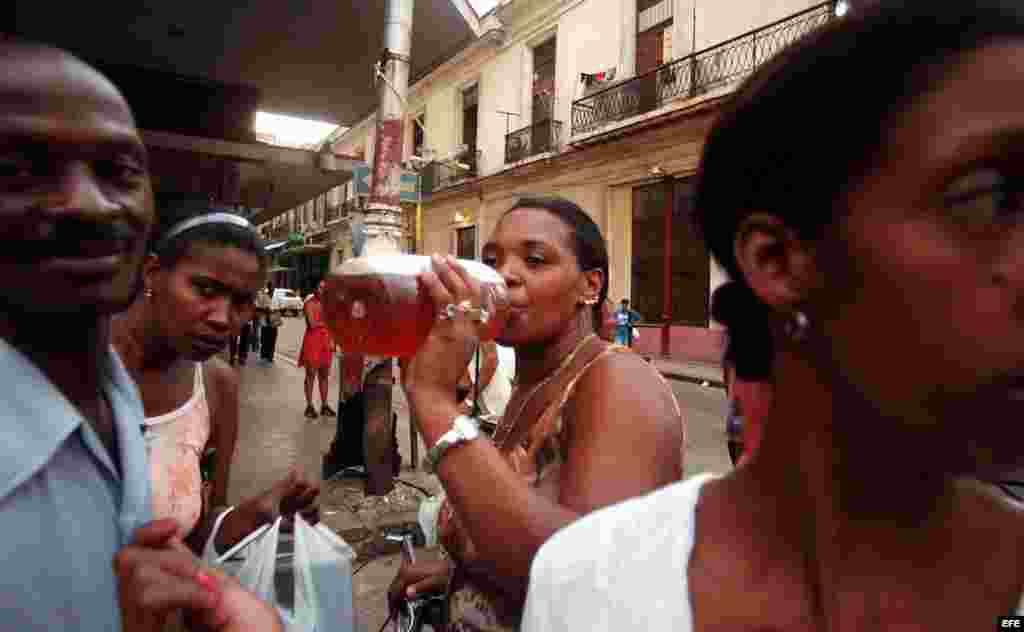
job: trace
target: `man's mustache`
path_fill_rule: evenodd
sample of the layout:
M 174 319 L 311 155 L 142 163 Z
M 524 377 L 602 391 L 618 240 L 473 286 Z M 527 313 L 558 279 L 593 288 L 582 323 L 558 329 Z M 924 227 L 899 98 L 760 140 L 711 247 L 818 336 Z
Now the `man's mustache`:
M 93 254 L 132 250 L 142 231 L 132 223 L 122 218 L 104 221 L 99 221 L 78 216 L 50 218 L 33 218 L 7 224 L 0 223 L 0 236 L 7 244 L 6 252 L 0 251 L 0 259 L 14 260 L 20 263 L 29 263 L 57 257 L 89 256 Z

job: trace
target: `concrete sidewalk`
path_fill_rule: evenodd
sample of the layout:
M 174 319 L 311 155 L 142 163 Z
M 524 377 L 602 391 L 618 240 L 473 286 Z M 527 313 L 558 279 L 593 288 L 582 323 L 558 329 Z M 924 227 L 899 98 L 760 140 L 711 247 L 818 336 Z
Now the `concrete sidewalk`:
M 302 319 L 286 318 L 280 332 L 275 363 L 262 363 L 256 354 L 249 353 L 247 365 L 239 368 L 241 384 L 241 410 L 239 435 L 228 498 L 233 503 L 264 490 L 285 475 L 291 467 L 297 467 L 311 480 L 320 481 L 321 459 L 334 436 L 336 424 L 335 418 L 308 419 L 304 417 L 304 370 L 295 365 L 305 325 Z M 363 495 L 361 479 L 345 479 L 323 483 L 320 503 L 322 520 L 355 548 L 359 554 L 353 583 L 358 629 L 373 632 L 380 628 L 386 617 L 386 591 L 400 564 L 396 549 L 386 544 L 380 536 L 382 529 L 415 522 L 417 505 L 425 495 L 402 483 L 387 497 L 368 498 Z M 720 385 L 722 380 L 720 366 L 653 357 L 652 361 L 663 374 L 678 381 L 672 387 L 680 397 L 693 390 L 687 383 Z M 400 387 L 394 389 L 393 407 L 398 416 L 397 434 L 404 467 L 399 478 L 435 494 L 441 489 L 436 477 L 410 469 L 410 440 L 408 407 Z M 332 370 L 328 403 L 333 407 L 338 404 L 338 364 Z M 706 433 L 707 452 L 717 455 L 720 441 L 717 431 Z M 703 462 L 696 456 L 700 446 L 687 446 L 693 457 L 688 461 L 695 465 Z M 438 556 L 438 551 L 417 550 L 422 560 Z M 691 436 L 695 442 L 702 435 L 693 427 Z M 425 455 L 425 447 L 420 440 L 419 456 Z M 319 405 L 319 394 L 314 394 L 314 402 Z M 701 414 L 694 408 L 693 420 Z M 716 399 L 711 408 L 720 407 Z
M 234 503 L 265 490 L 295 466 L 309 479 L 320 482 L 321 459 L 334 436 L 337 421 L 333 418 L 305 419 L 304 371 L 296 366 L 288 351 L 297 351 L 297 346 L 283 341 L 273 365 L 262 362 L 250 354 L 246 365 L 239 368 L 241 385 L 240 428 L 229 488 L 229 502 Z M 360 571 L 354 576 L 353 585 L 358 629 L 375 632 L 386 619 L 386 591 L 400 564 L 396 547 L 387 544 L 380 535 L 382 529 L 415 522 L 418 505 L 424 494 L 408 485 L 398 484 L 392 493 L 383 497 L 364 497 L 362 480 L 349 478 L 321 483 L 320 509 L 322 522 L 341 535 L 360 554 L 353 566 Z M 399 447 L 403 458 L 403 470 L 399 478 L 432 494 L 441 490 L 436 477 L 409 468 L 409 425 L 408 410 L 400 388 L 395 388 L 394 409 L 398 416 Z M 338 396 L 338 370 L 334 367 L 328 402 L 335 408 Z M 421 551 L 420 556 L 425 560 L 437 555 L 436 551 Z M 319 404 L 317 393 L 313 400 Z
M 720 364 L 713 364 L 702 362 L 682 360 L 655 356 L 648 358 L 666 378 L 691 382 L 699 384 L 705 382 L 713 386 L 724 388 L 724 382 L 723 371 Z

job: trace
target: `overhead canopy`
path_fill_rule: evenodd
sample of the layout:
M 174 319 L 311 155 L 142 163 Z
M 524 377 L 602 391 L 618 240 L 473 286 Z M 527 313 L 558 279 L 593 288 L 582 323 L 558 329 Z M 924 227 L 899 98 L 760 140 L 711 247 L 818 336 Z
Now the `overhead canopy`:
M 150 153 L 156 191 L 197 195 L 258 210 L 251 220 L 260 224 L 348 180 L 355 163 L 342 157 L 319 155 L 314 151 L 278 148 L 258 143 L 251 124 L 256 110 L 301 116 L 350 127 L 375 109 L 377 96 L 373 70 L 382 50 L 385 14 L 385 0 L 306 0 L 300 4 L 279 0 L 105 0 L 101 2 L 53 2 L 45 0 L 11 0 L 14 34 L 66 48 L 99 67 L 119 86 L 132 106 Z M 463 48 L 479 31 L 478 19 L 466 0 L 414 0 L 411 64 L 414 78 Z
M 13 4 L 15 34 L 61 46 L 95 62 L 139 68 L 258 91 L 258 109 L 322 120 L 350 127 L 375 109 L 377 96 L 372 71 L 383 47 L 385 0 L 306 0 L 300 3 L 276 0 L 105 0 L 101 2 L 55 2 L 43 0 L 7 0 Z M 466 0 L 415 0 L 411 57 L 414 78 L 471 40 L 480 27 Z M 155 92 L 168 110 L 182 107 L 166 90 Z

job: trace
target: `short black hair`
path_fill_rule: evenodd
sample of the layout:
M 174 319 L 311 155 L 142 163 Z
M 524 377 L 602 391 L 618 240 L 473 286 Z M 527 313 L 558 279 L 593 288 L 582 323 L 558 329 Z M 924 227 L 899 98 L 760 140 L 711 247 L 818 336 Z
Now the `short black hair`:
M 595 330 L 599 328 L 602 320 L 601 310 L 608 294 L 609 272 L 609 261 L 606 242 L 596 222 L 574 202 L 560 196 L 525 196 L 518 199 L 505 215 L 517 209 L 539 209 L 547 211 L 558 218 L 569 228 L 572 235 L 571 247 L 582 271 L 601 270 L 603 279 L 597 302 L 593 308 Z
M 210 205 L 207 201 L 192 196 L 172 194 L 157 196 L 158 223 L 149 241 L 149 251 L 157 255 L 163 266 L 174 267 L 196 245 L 205 245 L 234 247 L 254 255 L 259 259 L 261 269 L 267 269 L 268 263 L 264 243 L 255 229 L 222 222 L 203 224 L 184 231 L 167 240 L 165 236 L 177 225 L 190 219 L 214 213 L 233 212 L 228 210 Z
M 730 346 L 746 339 L 752 352 L 771 354 L 768 307 L 761 308 L 739 271 L 732 245 L 740 225 L 753 211 L 775 214 L 802 239 L 815 240 L 842 210 L 842 194 L 877 161 L 895 124 L 920 97 L 948 76 L 966 54 L 993 43 L 1024 39 L 1024 11 L 1017 0 L 986 0 L 939 2 L 932 0 L 886 0 L 855 9 L 801 39 L 754 72 L 732 96 L 707 137 L 699 168 L 695 198 L 696 222 L 712 254 L 728 273 L 734 289 L 719 288 L 713 299 L 713 315 L 729 329 Z M 746 367 L 747 349 L 732 349 L 738 375 L 760 373 L 771 359 L 759 358 Z M 750 328 L 763 328 L 750 343 Z M 738 287 L 751 297 L 730 295 Z

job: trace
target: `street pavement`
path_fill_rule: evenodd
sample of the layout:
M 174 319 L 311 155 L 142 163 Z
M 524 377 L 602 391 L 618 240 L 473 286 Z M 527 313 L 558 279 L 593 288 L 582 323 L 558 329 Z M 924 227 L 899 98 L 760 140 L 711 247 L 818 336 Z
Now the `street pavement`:
M 311 480 L 320 481 L 321 458 L 335 433 L 335 418 L 306 419 L 303 386 L 304 371 L 295 365 L 305 326 L 304 319 L 286 317 L 279 333 L 275 363 L 266 365 L 250 352 L 246 366 L 239 367 L 241 387 L 240 429 L 229 489 L 229 501 L 233 503 L 267 488 L 296 466 Z M 721 389 L 685 381 L 669 380 L 684 412 L 687 424 L 686 476 L 706 471 L 725 472 L 730 468 L 724 438 L 725 395 Z M 385 499 L 361 498 L 360 483 L 325 483 L 321 506 L 322 520 L 351 542 L 359 535 L 382 526 L 415 520 L 415 502 L 423 496 L 402 484 Z M 358 628 L 372 632 L 380 628 L 386 617 L 385 598 L 387 588 L 398 567 L 398 555 L 367 552 L 367 547 L 357 547 L 361 555 L 354 568 L 364 566 L 353 579 Z M 421 470 L 410 471 L 409 412 L 401 389 L 396 386 L 393 406 L 398 415 L 398 438 L 404 466 L 401 478 L 435 493 L 440 487 L 436 479 Z M 336 408 L 338 396 L 338 368 L 336 363 L 331 376 L 329 403 Z M 422 558 L 437 556 L 437 551 L 423 551 Z M 420 459 L 426 452 L 420 441 Z M 314 393 L 314 401 L 319 405 L 319 394 Z

